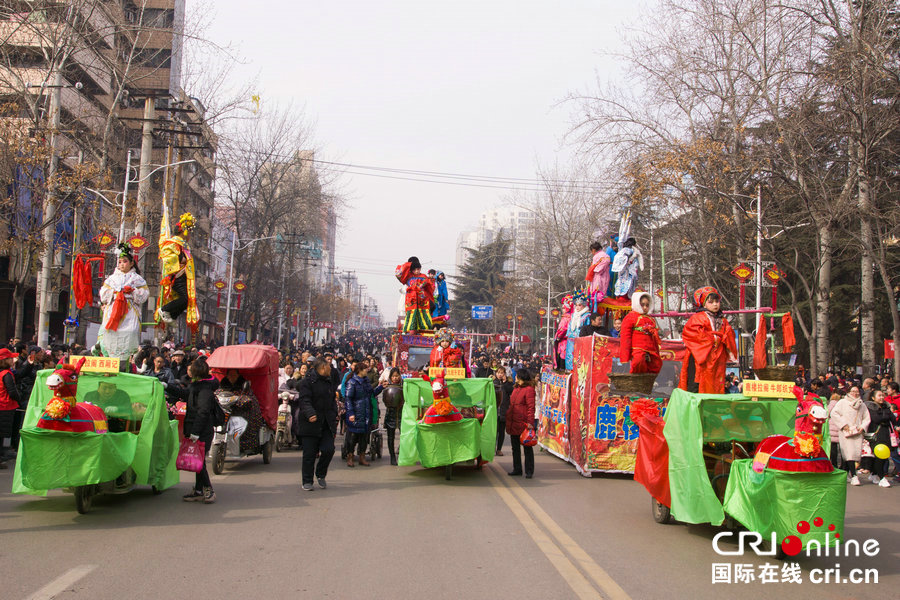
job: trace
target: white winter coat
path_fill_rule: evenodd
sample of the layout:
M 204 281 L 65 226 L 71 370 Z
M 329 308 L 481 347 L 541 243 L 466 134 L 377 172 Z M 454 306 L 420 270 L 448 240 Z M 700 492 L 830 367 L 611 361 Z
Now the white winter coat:
M 845 461 L 859 461 L 861 457 L 863 435 L 870 422 L 870 414 L 861 397 L 854 399 L 849 396 L 844 396 L 832 409 L 831 418 L 839 432 L 839 441 L 841 453 Z

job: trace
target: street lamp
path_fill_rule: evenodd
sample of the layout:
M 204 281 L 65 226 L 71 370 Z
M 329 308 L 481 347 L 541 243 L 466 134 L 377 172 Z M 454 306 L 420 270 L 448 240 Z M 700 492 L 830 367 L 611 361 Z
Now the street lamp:
M 98 195 L 109 204 L 115 208 L 119 208 L 121 212 L 119 233 L 117 243 L 122 243 L 124 239 L 125 219 L 125 213 L 127 202 L 127 197 L 130 183 L 139 183 L 149 178 L 152 174 L 161 169 L 189 163 L 197 162 L 196 160 L 190 159 L 162 165 L 159 165 L 144 177 L 136 180 L 131 180 L 129 175 L 131 167 L 132 150 L 129 150 L 127 155 L 126 170 L 126 174 L 123 192 L 115 192 L 117 195 L 122 194 L 122 203 L 117 203 L 108 199 L 101 191 L 94 189 L 85 187 L 85 189 Z M 114 191 L 116 190 L 103 190 L 106 191 Z
M 254 243 L 263 240 L 275 239 L 278 236 L 271 236 L 256 238 L 249 240 L 242 246 L 236 247 L 237 234 L 233 232 L 232 237 L 229 268 L 228 287 L 226 303 L 226 317 L 224 327 L 224 339 L 226 346 L 228 343 L 228 336 L 230 324 L 231 299 L 234 282 L 234 256 L 236 251 L 244 250 Z
M 545 355 L 549 355 L 550 351 L 550 321 L 551 317 L 550 313 L 551 309 L 551 285 L 552 273 L 548 272 L 547 289 L 546 320 L 547 318 L 546 332 Z M 543 281 L 530 276 L 523 276 L 535 282 L 543 284 Z

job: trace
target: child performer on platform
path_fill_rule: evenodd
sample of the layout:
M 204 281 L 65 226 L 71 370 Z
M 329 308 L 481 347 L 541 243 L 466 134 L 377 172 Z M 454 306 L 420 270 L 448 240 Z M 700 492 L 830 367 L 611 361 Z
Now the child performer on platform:
M 654 318 L 649 315 L 651 304 L 651 295 L 646 292 L 635 292 L 631 299 L 633 310 L 627 314 L 622 323 L 620 337 L 620 362 L 631 361 L 630 373 L 649 373 L 658 374 L 662 367 L 660 352 L 661 341 L 657 324 Z
M 725 371 L 727 362 L 736 360 L 737 351 L 734 332 L 721 310 L 721 296 L 715 288 L 707 286 L 694 291 L 694 303 L 702 309 L 690 317 L 682 331 L 682 338 L 688 351 L 683 363 L 679 387 L 688 391 L 706 394 L 723 394 L 725 387 Z

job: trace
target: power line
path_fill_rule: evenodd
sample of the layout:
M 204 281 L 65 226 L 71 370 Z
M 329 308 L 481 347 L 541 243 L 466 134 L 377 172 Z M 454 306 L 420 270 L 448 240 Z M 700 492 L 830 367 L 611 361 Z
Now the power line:
M 457 181 L 426 179 L 364 172 L 344 170 L 339 170 L 342 173 L 347 174 L 389 179 L 438 184 L 468 187 L 500 189 L 519 191 L 529 191 L 536 192 L 545 191 L 545 188 L 537 187 L 537 183 L 525 185 L 491 185 L 487 183 L 472 183 L 461 181 Z M 609 191 L 613 189 L 612 185 L 605 188 L 600 186 L 586 186 L 576 185 L 570 186 L 566 184 L 554 184 L 554 186 L 563 188 L 569 191 L 580 191 L 584 192 L 597 191 Z M 323 170 L 337 170 L 325 167 Z
M 613 180 L 566 180 L 547 178 L 524 178 L 432 171 L 347 163 L 308 158 L 299 158 L 295 155 L 286 155 L 258 150 L 244 149 L 244 151 L 274 159 L 289 161 L 297 160 L 315 163 L 323 170 L 355 175 L 438 184 L 523 191 L 545 191 L 544 186 L 561 187 L 570 191 L 616 191 L 622 188 L 621 182 Z
M 499 182 L 503 181 L 512 183 L 521 182 L 530 184 L 539 183 L 561 183 L 566 184 L 592 186 L 596 185 L 598 181 L 582 180 L 564 180 L 544 178 L 521 178 L 458 173 L 434 171 L 429 171 L 365 165 L 327 161 L 316 159 L 304 159 L 314 163 L 332 165 L 350 168 L 380 171 L 413 175 L 452 178 L 457 179 L 482 180 L 494 182 Z

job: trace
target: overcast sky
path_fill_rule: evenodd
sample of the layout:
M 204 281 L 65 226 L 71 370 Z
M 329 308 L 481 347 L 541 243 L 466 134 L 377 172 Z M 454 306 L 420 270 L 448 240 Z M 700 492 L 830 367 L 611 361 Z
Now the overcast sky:
M 262 103 L 301 104 L 315 124 L 315 135 L 321 146 L 317 159 L 377 167 L 533 179 L 537 165 L 565 164 L 571 150 L 560 143 L 568 128 L 572 107 L 558 104 L 568 93 L 589 88 L 598 72 L 602 78 L 616 66 L 602 54 L 618 48 L 622 28 L 634 22 L 639 4 L 630 0 L 564 0 L 557 2 L 530 0 L 458 0 L 454 2 L 362 0 L 351 1 L 265 0 L 256 3 L 234 0 L 216 0 L 209 38 L 220 43 L 237 43 L 248 64 L 235 67 L 230 76 L 250 79 L 258 75 Z M 388 319 L 395 315 L 401 287 L 393 276 L 394 266 L 417 254 L 425 267 L 453 272 L 457 234 L 475 225 L 481 212 L 501 203 L 506 190 L 430 183 L 347 174 L 342 177 L 353 203 L 341 218 L 336 261 L 339 270 L 355 270 Z

